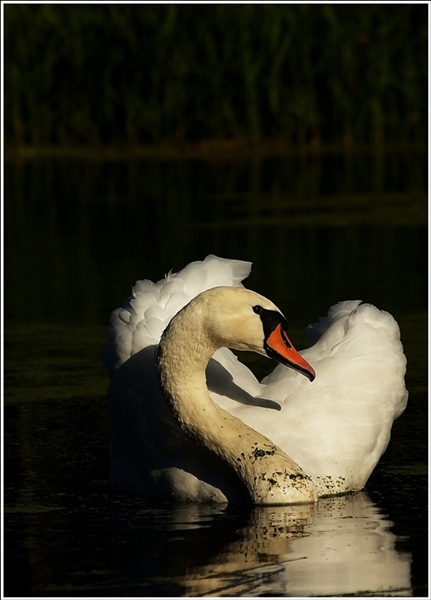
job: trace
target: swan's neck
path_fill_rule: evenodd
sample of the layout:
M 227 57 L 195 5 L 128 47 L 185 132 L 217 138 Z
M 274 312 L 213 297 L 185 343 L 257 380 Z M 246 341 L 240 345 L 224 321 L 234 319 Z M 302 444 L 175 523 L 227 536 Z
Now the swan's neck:
M 310 479 L 294 461 L 268 439 L 222 409 L 211 400 L 206 383 L 205 369 L 211 357 L 221 344 L 212 343 L 200 327 L 189 328 L 183 314 L 180 313 L 171 323 L 165 332 L 160 343 L 158 355 L 158 373 L 164 395 L 181 428 L 196 441 L 215 454 L 232 468 L 245 485 L 253 502 L 259 504 L 280 504 L 313 502 L 317 500 L 315 488 Z

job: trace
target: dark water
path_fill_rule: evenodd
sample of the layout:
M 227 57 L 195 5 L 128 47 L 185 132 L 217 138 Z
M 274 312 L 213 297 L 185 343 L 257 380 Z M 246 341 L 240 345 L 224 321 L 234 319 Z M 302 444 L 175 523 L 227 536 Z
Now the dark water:
M 427 160 L 425 155 L 384 155 L 297 157 L 262 161 L 92 163 L 83 161 L 39 161 L 5 164 L 5 452 L 4 591 L 6 596 L 275 596 L 342 595 L 426 596 L 428 592 L 427 494 Z M 158 504 L 111 494 L 107 484 L 108 448 L 106 378 L 98 357 L 110 311 L 124 300 L 136 278 L 159 278 L 172 267 L 178 268 L 209 253 L 250 260 L 255 264 L 247 285 L 271 298 L 286 311 L 297 346 L 305 345 L 303 329 L 338 299 L 360 298 L 392 312 L 399 322 L 408 362 L 407 384 L 410 394 L 408 409 L 394 425 L 392 441 L 362 494 L 320 501 L 316 508 L 248 508 Z M 259 375 L 269 365 L 251 360 Z

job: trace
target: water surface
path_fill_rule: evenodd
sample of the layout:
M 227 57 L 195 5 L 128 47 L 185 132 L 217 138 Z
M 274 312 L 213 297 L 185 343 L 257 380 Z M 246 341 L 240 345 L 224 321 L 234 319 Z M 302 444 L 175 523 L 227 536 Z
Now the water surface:
M 427 595 L 427 243 L 426 156 L 397 154 L 299 157 L 260 161 L 157 161 L 109 163 L 46 160 L 6 164 L 5 171 L 5 596 L 190 596 Z M 305 346 L 304 328 L 337 300 L 360 298 L 392 312 L 400 324 L 408 365 L 406 380 L 410 395 L 407 411 L 394 425 L 391 443 L 362 494 L 321 501 L 316 508 L 256 508 L 159 504 L 111 494 L 107 483 L 108 451 L 106 376 L 98 358 L 111 310 L 121 304 L 137 278 L 158 278 L 210 253 L 254 261 L 247 285 L 275 301 L 289 317 L 292 338 L 298 347 Z M 245 355 L 259 376 L 271 369 L 271 362 Z

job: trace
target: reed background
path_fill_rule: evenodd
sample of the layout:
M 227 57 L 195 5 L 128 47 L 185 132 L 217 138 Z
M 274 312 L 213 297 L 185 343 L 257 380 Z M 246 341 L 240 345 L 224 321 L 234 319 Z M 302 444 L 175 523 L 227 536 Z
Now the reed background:
M 364 145 L 425 144 L 427 136 L 427 54 L 428 4 L 407 4 L 181 5 L 126 5 L 16 4 L 4 6 L 5 141 L 7 146 L 99 146 L 180 145 L 208 140 L 262 143 L 269 140 L 291 147 L 341 145 L 348 148 Z

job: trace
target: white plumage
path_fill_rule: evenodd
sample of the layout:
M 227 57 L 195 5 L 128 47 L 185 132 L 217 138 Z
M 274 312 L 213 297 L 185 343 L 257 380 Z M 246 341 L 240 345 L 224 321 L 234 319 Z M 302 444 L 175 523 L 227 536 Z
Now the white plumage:
M 208 365 L 207 380 L 211 396 L 217 404 L 274 442 L 312 478 L 320 496 L 362 489 L 388 443 L 393 422 L 404 410 L 408 396 L 404 382 L 406 364 L 397 324 L 391 315 L 361 301 L 347 301 L 331 306 L 327 316 L 307 328 L 307 337 L 313 345 L 301 353 L 316 371 L 316 380 L 312 383 L 295 371 L 280 365 L 260 383 L 227 347 L 217 351 Z M 102 358 L 111 380 L 109 392 L 109 420 L 111 439 L 110 483 L 118 491 L 195 501 L 222 501 L 236 499 L 235 481 L 221 482 L 224 476 L 205 449 L 195 443 L 180 429 L 162 397 L 155 371 L 155 358 L 161 334 L 177 312 L 199 293 L 216 286 L 242 286 L 241 281 L 250 273 L 251 263 L 219 258 L 210 254 L 204 261 L 191 263 L 177 274 L 170 274 L 155 284 L 148 280 L 138 281 L 133 289 L 132 297 L 112 313 L 108 339 L 102 351 Z

